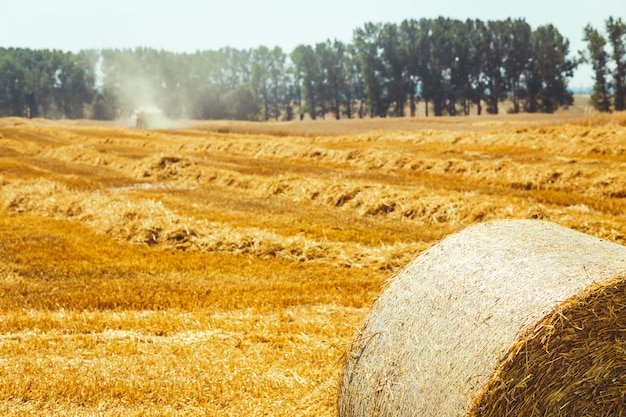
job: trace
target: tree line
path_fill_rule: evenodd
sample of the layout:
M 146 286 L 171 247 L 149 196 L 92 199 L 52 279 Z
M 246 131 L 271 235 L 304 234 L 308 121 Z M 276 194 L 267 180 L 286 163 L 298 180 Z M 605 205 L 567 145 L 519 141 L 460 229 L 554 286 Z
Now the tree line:
M 618 111 L 626 110 L 626 25 L 620 18 L 616 20 L 611 17 L 605 21 L 605 34 L 588 24 L 584 29 L 584 40 L 587 44 L 587 49 L 580 52 L 582 60 L 591 64 L 594 71 L 594 85 L 591 100 L 594 107 L 600 111 L 607 112 L 613 109 Z M 611 48 L 607 51 L 607 46 Z
M 417 103 L 424 102 L 426 114 L 438 116 L 477 113 L 499 114 L 503 102 L 510 101 L 507 112 L 552 112 L 574 101 L 567 85 L 577 65 L 577 59 L 569 57 L 569 41 L 551 24 L 533 28 L 521 18 L 497 21 L 440 19 L 407 19 L 400 23 L 367 23 L 354 30 L 351 43 L 329 40 L 312 45 L 299 45 L 288 54 L 279 47 L 248 49 L 227 48 L 191 53 L 177 53 L 149 48 L 88 50 L 77 53 L 43 50 L 0 48 L 0 116 L 112 119 L 124 117 L 139 106 L 156 106 L 170 118 L 263 120 L 276 119 L 291 120 L 308 114 L 313 120 L 320 117 L 349 118 L 359 117 L 416 116 Z
M 75 119 L 85 117 L 85 104 L 90 103 L 95 90 L 94 53 L 73 53 L 57 51 L 0 48 L 0 116 L 18 116 Z

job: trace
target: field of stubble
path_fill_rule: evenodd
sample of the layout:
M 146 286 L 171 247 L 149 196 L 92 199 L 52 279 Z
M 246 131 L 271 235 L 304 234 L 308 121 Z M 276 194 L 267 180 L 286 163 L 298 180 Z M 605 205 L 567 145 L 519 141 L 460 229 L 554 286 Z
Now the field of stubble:
M 44 120 L 0 119 L 0 414 L 7 416 L 334 416 L 341 357 L 387 278 L 434 242 L 472 223 L 517 217 L 545 219 L 622 244 L 626 241 L 626 114 L 591 116 L 563 113 L 550 116 L 515 116 L 426 119 L 260 123 L 211 122 L 191 124 L 177 130 L 135 130 L 83 122 L 52 122 Z

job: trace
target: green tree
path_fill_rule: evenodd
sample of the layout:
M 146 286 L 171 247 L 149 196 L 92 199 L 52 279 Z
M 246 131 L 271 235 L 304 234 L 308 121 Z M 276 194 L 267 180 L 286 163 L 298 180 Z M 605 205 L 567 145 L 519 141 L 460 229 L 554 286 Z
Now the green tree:
M 487 34 L 485 23 L 477 19 L 473 20 L 468 19 L 465 23 L 465 34 L 468 44 L 468 55 L 467 62 L 468 84 L 466 87 L 464 107 L 465 114 L 469 114 L 471 105 L 476 104 L 478 116 L 482 114 L 482 102 L 485 96 L 485 92 L 487 88 L 487 80 L 484 74 L 484 69 L 488 54 L 485 38 Z
M 582 58 L 585 62 L 591 63 L 594 71 L 594 86 L 591 98 L 592 105 L 598 110 L 604 112 L 610 111 L 609 85 L 607 79 L 609 72 L 608 66 L 609 56 L 605 50 L 606 40 L 599 32 L 590 25 L 587 25 L 584 29 L 584 40 L 587 44 L 587 50 L 579 52 Z
M 251 84 L 261 104 L 264 116 L 264 120 L 268 120 L 272 117 L 278 120 L 281 113 L 280 106 L 286 93 L 287 88 L 286 75 L 286 55 L 279 46 L 272 49 L 262 46 L 253 52 L 252 78 Z
M 457 115 L 457 106 L 460 102 L 464 114 L 469 114 L 469 105 L 472 92 L 471 78 L 472 60 L 470 55 L 472 51 L 471 44 L 472 39 L 470 35 L 467 31 L 468 28 L 466 23 L 453 19 L 450 23 L 450 33 L 447 42 L 450 46 L 450 69 L 448 73 L 447 90 L 447 113 L 453 115 Z
M 382 50 L 381 34 L 383 27 L 381 23 L 376 24 L 368 22 L 361 28 L 357 28 L 353 34 L 353 43 L 355 52 L 360 60 L 360 64 L 365 87 L 364 92 L 371 117 L 385 117 L 389 108 L 390 103 L 386 89 L 386 68 L 382 58 L 383 48 Z
M 51 117 L 54 107 L 54 100 L 53 96 L 54 86 L 54 76 L 56 72 L 57 66 L 55 59 L 56 52 L 45 50 L 43 51 L 32 51 L 30 63 L 27 67 L 27 86 L 28 92 L 31 96 L 30 108 L 31 117 Z
M 507 19 L 505 31 L 507 51 L 503 66 L 507 89 L 512 95 L 513 106 L 512 113 L 519 113 L 521 108 L 520 101 L 523 94 L 523 75 L 528 65 L 529 60 L 531 57 L 531 37 L 532 29 L 524 19 L 519 19 L 515 20 Z
M 319 87 L 320 104 L 323 114 L 328 110 L 332 111 L 336 120 L 341 119 L 341 112 L 348 95 L 346 73 L 345 75 L 346 67 L 347 53 L 345 44 L 336 40 L 332 42 L 328 39 L 326 42 L 317 44 L 315 51 L 320 64 L 321 74 L 321 83 Z
M 115 120 L 117 117 L 116 108 L 117 110 L 116 98 L 112 91 L 105 87 L 102 92 L 98 92 L 95 94 L 92 102 L 90 118 L 96 120 Z
M 322 83 L 322 70 L 317 56 L 313 48 L 308 45 L 298 45 L 291 54 L 291 58 L 293 62 L 298 79 L 302 80 L 303 99 L 302 101 L 301 114 L 308 112 L 314 121 L 317 117 L 317 108 L 320 100 L 319 93 L 319 87 Z
M 224 67 L 226 60 L 225 56 L 219 51 L 202 51 L 191 56 L 187 65 L 187 73 L 183 77 L 184 82 L 183 87 L 183 96 L 188 104 L 188 111 L 192 118 L 201 119 L 221 119 L 225 117 L 225 110 L 222 101 L 222 96 L 227 92 L 228 86 L 227 77 L 224 71 Z
M 419 57 L 420 53 L 419 46 L 419 22 L 413 19 L 402 21 L 400 28 L 400 49 L 407 79 L 407 89 L 406 94 L 409 99 L 409 109 L 411 118 L 416 116 L 416 104 L 418 99 L 417 88 L 419 81 Z
M 302 82 L 301 75 L 297 70 L 292 60 L 290 60 L 287 66 L 287 81 L 288 79 L 287 91 L 285 97 L 285 115 L 284 120 L 288 121 L 293 120 L 295 111 L 294 106 L 300 109 L 300 117 L 303 118 L 302 107 Z
M 263 110 L 264 120 L 270 120 L 270 104 L 271 100 L 270 91 L 270 64 L 271 60 L 270 51 L 267 47 L 262 46 L 254 51 L 254 61 L 252 73 L 252 86 L 261 104 Z
M 260 109 L 258 103 L 254 94 L 248 86 L 241 84 L 234 89 L 228 92 L 223 96 L 221 101 L 224 107 L 224 114 L 227 118 L 237 120 L 257 120 Z
M 236 89 L 240 85 L 250 85 L 252 77 L 252 70 L 254 54 L 254 50 L 250 49 L 239 50 L 234 48 L 227 47 L 219 50 L 219 52 L 223 57 L 223 69 L 225 85 L 228 90 Z
M 24 110 L 25 116 L 32 117 L 37 117 L 39 113 L 39 105 L 38 100 L 40 95 L 39 88 L 40 69 L 42 68 L 42 58 L 44 54 L 42 51 L 35 51 L 27 49 L 20 49 L 16 51 L 16 58 L 24 68 L 26 72 L 25 77 Z
M 24 99 L 24 95 L 26 91 L 26 70 L 16 58 L 15 50 L 11 49 L 2 49 L 0 52 L 0 115 L 5 116 L 23 116 L 25 103 Z
M 382 49 L 381 54 L 382 60 L 384 67 L 384 77 L 386 94 L 388 103 L 393 106 L 393 111 L 392 115 L 400 117 L 404 116 L 409 81 L 404 51 L 402 47 L 402 41 L 399 27 L 395 24 L 386 24 L 382 26 L 380 34 L 380 40 Z
M 549 113 L 553 112 L 562 106 L 567 106 L 573 104 L 573 96 L 567 89 L 567 80 L 573 76 L 573 72 L 576 67 L 576 62 L 568 57 L 569 49 L 569 41 L 563 37 L 553 25 L 549 24 L 537 28 L 532 34 L 532 57 L 526 73 L 526 87 L 528 94 L 526 105 L 529 112 L 539 111 Z
M 365 103 L 366 99 L 365 92 L 365 82 L 363 78 L 363 73 L 361 61 L 353 45 L 349 44 L 347 47 L 347 58 L 345 61 L 345 73 L 347 78 L 346 103 L 346 115 L 348 118 L 352 118 L 354 106 L 357 106 L 356 111 L 358 118 L 363 118 L 365 115 Z
M 504 71 L 504 64 L 509 46 L 507 36 L 507 24 L 503 21 L 488 21 L 486 27 L 487 32 L 485 38 L 487 55 L 484 68 L 487 87 L 487 112 L 493 114 L 499 114 L 499 102 L 506 98 L 506 81 Z
M 190 106 L 192 110 L 192 118 L 205 120 L 208 119 L 215 120 L 224 118 L 226 114 L 222 99 L 222 90 L 215 84 L 211 83 L 207 83 L 200 88 L 193 96 L 190 100 Z
M 426 116 L 428 116 L 429 103 L 432 102 L 435 116 L 442 116 L 446 106 L 446 101 L 449 95 L 449 89 L 451 78 L 452 53 L 450 40 L 452 23 L 450 19 L 440 17 L 434 20 L 422 19 L 419 24 L 419 35 L 418 48 L 421 52 L 418 66 L 421 83 L 421 93 L 426 105 Z
M 277 121 L 283 112 L 283 106 L 287 92 L 288 76 L 287 78 L 286 66 L 287 56 L 280 47 L 274 47 L 270 52 L 269 70 L 270 90 L 270 115 Z
M 611 16 L 606 22 L 606 29 L 609 41 L 612 47 L 612 57 L 615 67 L 613 74 L 614 102 L 614 107 L 616 111 L 626 110 L 626 25 L 619 17 L 616 21 Z

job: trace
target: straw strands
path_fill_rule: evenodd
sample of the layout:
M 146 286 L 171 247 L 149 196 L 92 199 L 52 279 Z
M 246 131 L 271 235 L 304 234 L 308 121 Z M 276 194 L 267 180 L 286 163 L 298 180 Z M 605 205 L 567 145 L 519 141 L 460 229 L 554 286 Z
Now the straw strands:
M 19 180 L 5 183 L 0 194 L 5 199 L 7 208 L 14 212 L 41 215 L 58 219 L 75 221 L 86 224 L 97 230 L 131 243 L 166 247 L 184 250 L 190 249 L 211 252 L 223 252 L 252 255 L 262 257 L 278 257 L 295 261 L 313 261 L 354 266 L 375 266 L 384 267 L 394 258 L 399 263 L 407 260 L 405 254 L 424 249 L 422 244 L 397 244 L 393 246 L 385 245 L 374 248 L 348 242 L 338 242 L 315 240 L 302 235 L 285 236 L 253 226 L 236 227 L 228 224 L 200 219 L 175 213 L 160 202 L 149 199 L 128 198 L 127 194 L 140 191 L 142 187 L 119 189 L 112 193 L 100 192 L 81 192 L 69 189 L 65 185 L 42 179 L 26 182 Z
M 619 416 L 626 415 L 626 247 L 546 222 L 535 220 L 511 220 L 477 224 L 450 236 L 426 251 L 393 278 L 373 307 L 364 326 L 347 354 L 338 403 L 340 416 L 541 416 Z

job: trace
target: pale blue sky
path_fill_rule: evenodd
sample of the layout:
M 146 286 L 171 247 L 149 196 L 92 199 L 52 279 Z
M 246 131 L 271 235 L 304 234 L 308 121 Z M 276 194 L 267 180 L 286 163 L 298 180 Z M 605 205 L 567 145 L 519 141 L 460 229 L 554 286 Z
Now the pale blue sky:
M 253 48 L 260 45 L 279 46 L 289 53 L 298 44 L 314 44 L 330 38 L 350 42 L 353 30 L 368 21 L 398 23 L 407 18 L 431 18 L 443 16 L 461 19 L 478 18 L 483 21 L 522 17 L 534 28 L 543 24 L 552 23 L 570 40 L 572 53 L 583 48 L 582 29 L 588 22 L 601 29 L 609 16 L 626 20 L 626 2 L 622 0 L 525 0 L 504 1 L 470 0 L 430 0 L 426 1 L 394 0 L 373 1 L 333 0 L 238 0 L 167 0 L 102 0 L 95 2 L 80 0 L 0 0 L 6 6 L 0 8 L 0 46 L 71 51 L 95 48 L 129 48 L 144 46 L 180 52 L 191 52 L 229 46 L 237 48 Z M 575 88 L 592 84 L 590 67 L 586 66 L 579 70 L 570 85 Z

